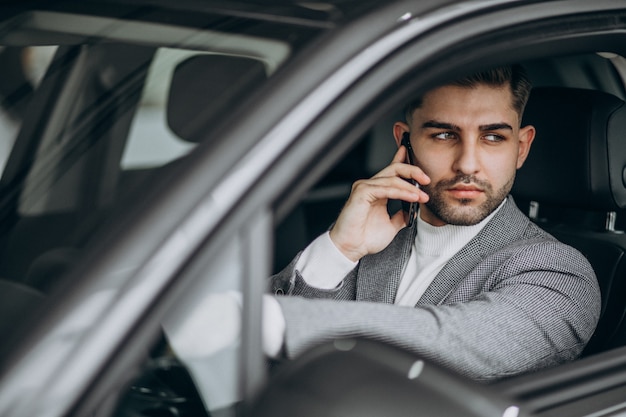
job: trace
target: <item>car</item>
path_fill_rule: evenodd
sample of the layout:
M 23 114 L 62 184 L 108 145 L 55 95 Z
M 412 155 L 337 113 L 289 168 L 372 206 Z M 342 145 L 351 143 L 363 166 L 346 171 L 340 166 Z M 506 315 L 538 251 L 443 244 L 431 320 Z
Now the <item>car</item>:
M 42 1 L 0 2 L 1 181 L 0 185 L 0 414 L 7 417 L 60 416 L 171 416 L 360 415 L 593 417 L 626 415 L 625 236 L 626 180 L 626 3 L 613 0 L 478 0 L 474 1 L 276 0 L 72 0 Z M 539 225 L 585 254 L 596 271 L 602 294 L 602 318 L 582 357 L 563 365 L 484 384 L 388 343 L 357 338 L 324 342 L 292 361 L 274 362 L 263 355 L 261 336 L 262 299 L 269 276 L 285 267 L 298 252 L 332 224 L 356 179 L 369 177 L 390 162 L 394 152 L 391 130 L 404 102 L 448 80 L 486 67 L 516 63 L 525 67 L 535 87 L 525 117 L 538 127 L 538 140 L 512 191 L 516 202 Z M 239 297 L 241 312 L 218 303 L 220 293 Z M 218 337 L 217 328 L 232 330 L 229 344 Z

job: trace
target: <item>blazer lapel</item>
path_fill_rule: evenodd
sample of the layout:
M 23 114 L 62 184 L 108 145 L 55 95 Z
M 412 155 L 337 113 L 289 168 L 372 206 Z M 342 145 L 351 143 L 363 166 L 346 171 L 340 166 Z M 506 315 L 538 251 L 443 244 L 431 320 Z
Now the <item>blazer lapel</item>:
M 528 220 L 517 208 L 512 198 L 510 196 L 504 205 L 479 233 L 464 247 L 455 255 L 449 261 L 438 274 L 416 305 L 435 305 L 443 303 L 447 298 L 461 283 L 466 276 L 488 255 L 495 252 L 503 247 L 520 238 Z
M 459 285 L 461 281 L 460 277 L 466 277 L 485 256 L 484 249 L 482 245 L 482 239 L 478 239 L 478 235 L 473 239 L 454 256 L 448 262 L 434 279 L 430 286 L 426 290 L 416 305 L 430 305 L 442 303 L 449 294 Z
M 386 303 L 394 303 L 395 297 L 404 267 L 408 260 L 411 251 L 412 243 L 415 239 L 416 227 L 402 229 L 388 247 L 376 254 L 362 258 L 358 270 L 356 289 L 356 301 L 370 301 Z

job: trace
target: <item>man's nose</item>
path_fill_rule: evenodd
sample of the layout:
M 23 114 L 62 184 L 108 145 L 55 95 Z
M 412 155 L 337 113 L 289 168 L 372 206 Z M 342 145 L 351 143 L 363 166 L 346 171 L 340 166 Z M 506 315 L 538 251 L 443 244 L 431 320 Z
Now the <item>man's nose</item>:
M 471 175 L 477 173 L 480 168 L 478 148 L 475 141 L 461 141 L 457 149 L 453 168 L 455 172 Z

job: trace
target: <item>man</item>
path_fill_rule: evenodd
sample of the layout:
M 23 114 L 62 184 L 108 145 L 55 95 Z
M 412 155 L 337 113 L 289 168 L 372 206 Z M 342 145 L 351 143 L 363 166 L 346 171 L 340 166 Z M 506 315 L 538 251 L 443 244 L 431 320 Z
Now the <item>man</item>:
M 531 87 L 521 67 L 513 66 L 482 72 L 432 90 L 408 107 L 405 121 L 394 124 L 393 133 L 398 149 L 390 165 L 370 179 L 357 181 L 346 204 L 330 231 L 318 238 L 283 271 L 272 278 L 272 291 L 292 297 L 267 297 L 264 324 L 266 352 L 294 357 L 313 344 L 342 337 L 369 337 L 395 344 L 477 380 L 490 380 L 554 365 L 577 358 L 593 333 L 599 316 L 600 294 L 592 267 L 579 252 L 561 243 L 530 222 L 516 207 L 509 194 L 518 168 L 524 163 L 535 135 L 533 126 L 521 126 L 522 113 Z M 390 198 L 420 205 L 416 218 L 410 219 L 404 210 L 388 216 L 387 205 Z M 414 158 L 414 165 L 407 163 L 409 157 Z

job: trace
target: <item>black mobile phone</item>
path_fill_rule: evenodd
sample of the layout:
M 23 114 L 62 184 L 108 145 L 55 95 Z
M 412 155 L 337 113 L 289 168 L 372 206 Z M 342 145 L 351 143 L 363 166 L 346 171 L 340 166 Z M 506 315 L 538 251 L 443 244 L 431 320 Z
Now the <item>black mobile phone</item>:
M 404 132 L 401 143 L 407 150 L 407 157 L 409 165 L 415 165 L 413 157 L 413 150 L 410 141 L 410 136 L 408 132 Z M 417 210 L 417 203 L 415 202 L 409 203 L 403 202 L 403 206 L 408 213 L 408 227 L 412 227 L 415 221 Z M 414 185 L 419 186 L 414 179 L 411 178 L 406 180 Z M 408 211 L 406 208 L 407 203 L 408 205 Z

